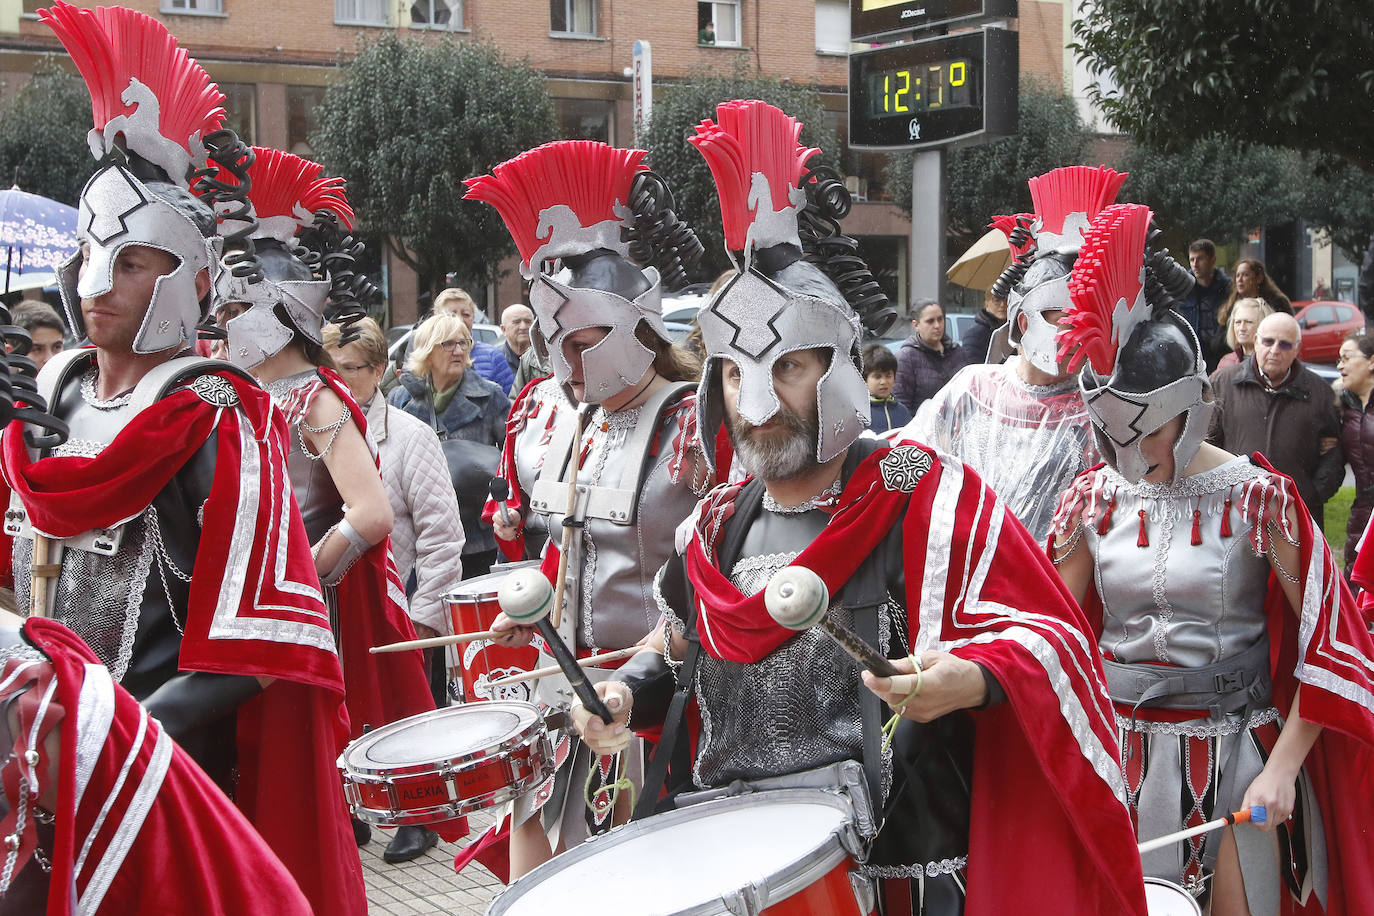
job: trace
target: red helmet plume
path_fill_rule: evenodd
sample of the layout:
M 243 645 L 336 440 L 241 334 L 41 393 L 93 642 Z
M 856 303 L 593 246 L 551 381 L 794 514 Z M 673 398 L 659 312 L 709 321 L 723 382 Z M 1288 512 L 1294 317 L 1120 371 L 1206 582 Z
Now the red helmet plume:
M 1150 317 L 1152 311 L 1145 296 L 1145 247 L 1153 214 L 1148 207 L 1136 203 L 1109 206 L 1093 220 L 1087 231 L 1068 285 L 1071 304 L 1063 319 L 1057 336 L 1059 358 L 1069 357 L 1068 371 L 1076 371 L 1086 359 L 1096 374 L 1106 377 L 1111 375 L 1119 351 L 1137 325 Z
M 1077 247 L 1087 226 L 1104 208 L 1112 204 L 1128 175 L 1103 166 L 1072 166 L 1056 169 L 1028 181 L 1036 216 L 1041 224 L 1036 234 L 1038 249 L 1047 250 L 1063 247 Z

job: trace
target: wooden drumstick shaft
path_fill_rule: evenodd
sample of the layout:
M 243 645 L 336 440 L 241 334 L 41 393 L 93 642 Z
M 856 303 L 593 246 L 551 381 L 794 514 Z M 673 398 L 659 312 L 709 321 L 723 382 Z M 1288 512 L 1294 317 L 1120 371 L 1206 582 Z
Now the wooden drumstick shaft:
M 575 528 L 581 525 L 576 522 L 577 496 L 577 482 L 581 460 L 581 438 L 586 417 L 586 405 L 582 405 L 576 413 L 576 428 L 570 460 L 569 478 L 554 598 L 551 616 L 552 627 L 556 630 L 561 626 L 561 618 L 565 591 L 568 560 Z
M 508 630 L 501 631 L 490 630 L 477 632 L 434 637 L 400 642 L 371 647 L 368 651 L 372 654 L 386 653 L 453 645 L 462 644 L 474 641 L 494 639 L 512 632 Z
M 48 581 L 60 574 L 60 566 L 49 562 L 51 542 L 47 536 L 40 534 L 35 529 L 31 566 L 31 588 L 29 616 L 36 617 L 48 617 Z
M 1252 806 L 1200 825 L 1182 830 L 1138 844 L 1138 850 L 1142 854 L 1171 845 L 1182 840 L 1231 825 L 1252 821 L 1264 824 L 1266 812 L 1264 806 Z
M 557 665 L 553 665 L 505 677 L 491 682 L 490 686 L 494 688 L 519 683 L 540 679 L 562 673 L 562 669 Z M 626 658 L 639 652 L 644 646 L 634 646 L 623 649 L 610 651 L 580 659 L 576 663 L 581 667 L 587 667 L 607 662 Z

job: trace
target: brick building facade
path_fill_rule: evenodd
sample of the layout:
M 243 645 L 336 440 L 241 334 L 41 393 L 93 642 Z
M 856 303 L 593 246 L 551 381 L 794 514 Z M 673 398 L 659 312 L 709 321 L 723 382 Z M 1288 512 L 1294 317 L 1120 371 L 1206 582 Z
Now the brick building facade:
M 631 82 L 627 75 L 636 39 L 652 44 L 654 80 L 660 87 L 704 70 L 743 67 L 759 75 L 817 84 L 840 137 L 845 137 L 847 0 L 638 0 L 204 0 L 123 0 L 123 4 L 158 17 L 221 85 L 229 99 L 230 125 L 255 143 L 310 154 L 311 112 L 337 68 L 362 42 L 384 30 L 425 39 L 482 37 L 546 73 L 563 134 L 629 146 L 633 141 Z M 889 261 L 885 271 L 896 297 L 906 299 L 906 249 L 911 227 L 894 204 L 882 200 L 878 178 L 881 156 L 847 156 L 859 198 L 850 230 L 862 236 L 869 256 Z M 1070 90 L 1073 80 L 1063 0 L 1020 0 L 1021 71 Z M 42 56 L 63 54 L 57 40 L 33 15 L 47 0 L 0 0 L 0 96 L 15 91 Z M 399 262 L 386 271 L 393 322 L 414 320 L 417 293 L 414 278 Z M 498 306 L 519 297 L 514 275 L 491 292 Z M 700 40 L 707 21 L 715 25 L 714 45 Z

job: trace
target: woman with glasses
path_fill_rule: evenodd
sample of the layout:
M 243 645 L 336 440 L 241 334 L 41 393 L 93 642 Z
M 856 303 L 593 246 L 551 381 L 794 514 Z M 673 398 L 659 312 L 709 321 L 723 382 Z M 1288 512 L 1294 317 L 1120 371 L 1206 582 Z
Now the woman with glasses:
M 511 405 L 504 391 L 472 370 L 471 351 L 474 341 L 466 324 L 460 317 L 435 313 L 415 327 L 412 350 L 397 387 L 392 390 L 387 401 L 429 425 L 443 442 L 466 534 L 462 560 L 466 577 L 486 575 L 496 557 L 496 541 L 491 527 L 479 518 L 489 482 L 495 472 L 505 435 L 505 421 Z
M 1260 322 L 1274 311 L 1262 298 L 1245 298 L 1237 301 L 1233 306 L 1230 320 L 1227 326 L 1226 341 L 1230 351 L 1217 362 L 1217 370 L 1236 365 L 1254 353 L 1257 328 Z

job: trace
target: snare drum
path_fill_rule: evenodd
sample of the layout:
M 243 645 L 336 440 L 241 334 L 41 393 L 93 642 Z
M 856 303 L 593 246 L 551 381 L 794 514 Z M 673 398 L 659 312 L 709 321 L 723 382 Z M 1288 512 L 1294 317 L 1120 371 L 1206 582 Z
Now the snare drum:
M 848 802 L 832 793 L 811 790 L 785 789 L 707 802 L 630 823 L 556 857 L 511 884 L 489 907 L 487 916 L 573 916 L 605 913 L 612 895 L 617 916 L 698 916 L 733 913 L 767 916 L 862 916 L 874 912 L 866 878 L 851 882 L 852 854 L 860 848 Z
M 527 703 L 493 702 L 464 706 L 456 706 L 412 716 L 370 731 L 348 745 L 338 759 L 347 801 L 356 817 L 368 823 L 386 826 L 442 823 L 473 811 L 499 805 L 535 790 L 554 774 L 554 760 L 541 714 Z
M 464 701 L 499 700 L 530 702 L 535 682 L 526 682 L 492 690 L 490 681 L 538 667 L 539 653 L 533 645 L 516 648 L 498 646 L 487 640 L 478 640 L 459 647 Z M 540 560 L 532 560 L 507 564 L 487 575 L 464 581 L 445 596 L 455 634 L 472 633 L 488 630 L 501 610 L 497 600 L 498 589 L 507 577 L 516 570 L 539 566 Z
M 1180 886 L 1159 878 L 1145 877 L 1145 884 L 1148 916 L 1202 916 L 1202 911 L 1197 901 Z

